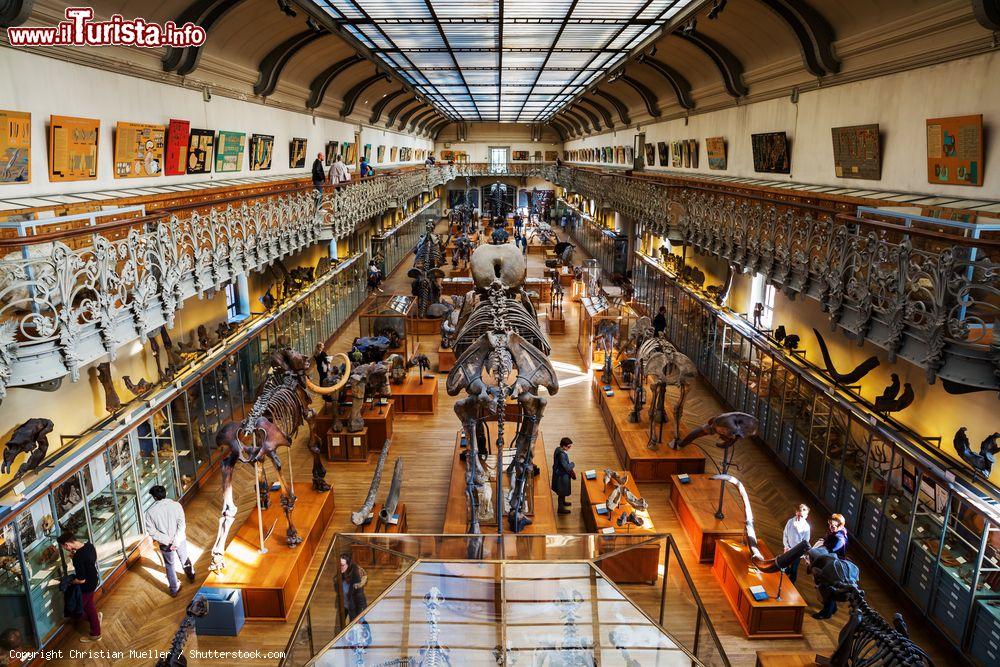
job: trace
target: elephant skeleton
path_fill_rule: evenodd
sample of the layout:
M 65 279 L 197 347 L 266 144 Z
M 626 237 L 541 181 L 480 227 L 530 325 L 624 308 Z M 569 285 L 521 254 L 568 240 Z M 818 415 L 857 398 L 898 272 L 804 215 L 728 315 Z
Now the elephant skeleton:
M 697 376 L 697 371 L 693 362 L 685 355 L 681 353 L 663 336 L 648 338 L 639 348 L 638 356 L 642 371 L 642 376 L 636 380 L 641 383 L 646 378 L 650 379 L 652 387 L 649 410 L 650 426 L 650 438 L 647 446 L 651 449 L 656 449 L 661 441 L 653 426 L 666 422 L 665 400 L 667 385 L 677 386 L 681 391 L 674 409 L 674 437 L 668 445 L 676 450 L 681 439 L 680 429 L 685 401 L 691 386 Z
M 481 424 L 490 416 L 497 420 L 496 461 L 501 462 L 504 442 L 506 400 L 514 396 L 520 406 L 521 422 L 514 440 L 515 455 L 506 473 L 510 478 L 508 522 L 512 532 L 519 532 L 532 521 L 526 515 L 526 497 L 533 472 L 533 448 L 547 400 L 537 394 L 540 387 L 545 387 L 551 395 L 558 391 L 558 378 L 547 357 L 550 349 L 523 288 L 526 272 L 525 258 L 513 244 L 479 246 L 470 259 L 476 292 L 465 299 L 455 343 L 457 359 L 445 385 L 449 395 L 455 396 L 464 390 L 467 395 L 456 402 L 454 409 L 461 422 L 469 444 L 466 458 L 466 490 L 469 507 L 469 533 L 480 534 L 480 511 L 478 504 L 484 495 L 482 489 L 488 479 L 483 464 L 487 447 Z M 498 474 L 496 499 L 500 500 L 503 475 Z
M 313 455 L 312 485 L 317 492 L 329 491 L 330 487 L 324 480 L 326 474 L 313 433 L 312 421 L 315 414 L 311 406 L 310 392 L 320 395 L 334 395 L 343 387 L 350 372 L 350 361 L 345 354 L 334 355 L 343 358 L 346 371 L 340 381 L 329 387 L 316 386 L 308 377 L 310 362 L 308 357 L 290 348 L 286 341 L 280 341 L 271 356 L 269 371 L 258 396 L 246 417 L 240 422 L 227 421 L 216 435 L 216 445 L 230 451 L 221 463 L 222 475 L 223 505 L 216 539 L 212 549 L 211 571 L 220 571 L 225 568 L 224 554 L 226 539 L 236 516 L 237 507 L 233 499 L 233 475 L 237 463 L 263 464 L 264 458 L 271 459 L 281 485 L 281 502 L 288 526 L 286 536 L 288 545 L 293 547 L 302 542 L 292 522 L 291 515 L 296 499 L 294 488 L 285 482 L 277 449 L 290 446 L 293 438 L 304 423 L 308 429 L 308 445 Z

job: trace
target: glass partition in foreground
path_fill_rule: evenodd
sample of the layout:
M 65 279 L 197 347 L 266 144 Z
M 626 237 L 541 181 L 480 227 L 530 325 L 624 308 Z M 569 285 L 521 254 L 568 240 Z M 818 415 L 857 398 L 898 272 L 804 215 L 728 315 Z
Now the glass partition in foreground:
M 349 665 L 410 664 L 437 655 L 453 664 L 474 665 L 590 664 L 725 665 L 729 664 L 671 536 L 531 535 L 402 535 L 340 534 L 334 539 L 292 634 L 282 665 Z M 356 619 L 347 619 L 342 595 L 341 556 L 348 554 L 368 575 L 364 591 L 369 605 Z M 624 571 L 652 565 L 656 581 L 622 584 Z

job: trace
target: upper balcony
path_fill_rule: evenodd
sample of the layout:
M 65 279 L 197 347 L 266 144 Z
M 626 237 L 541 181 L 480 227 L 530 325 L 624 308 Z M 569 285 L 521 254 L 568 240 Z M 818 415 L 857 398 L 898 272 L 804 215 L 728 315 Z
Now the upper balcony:
M 31 226 L 31 235 L 13 233 L 0 240 L 0 375 L 0 399 L 9 387 L 59 382 L 66 375 L 77 381 L 81 367 L 107 355 L 113 362 L 120 347 L 138 338 L 143 341 L 161 326 L 172 327 L 176 313 L 190 297 L 220 288 L 237 274 L 262 270 L 267 264 L 323 241 L 347 237 L 362 221 L 406 204 L 408 200 L 445 182 L 454 174 L 447 166 L 401 170 L 317 190 L 309 186 L 287 187 L 220 199 L 209 195 L 185 204 L 137 217 L 128 214 L 100 222 L 95 219 L 49 219 Z

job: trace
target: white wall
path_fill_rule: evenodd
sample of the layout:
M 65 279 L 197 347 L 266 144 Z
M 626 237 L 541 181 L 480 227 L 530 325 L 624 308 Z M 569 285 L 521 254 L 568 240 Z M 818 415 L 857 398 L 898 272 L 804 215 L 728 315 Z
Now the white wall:
M 327 141 L 354 141 L 356 131 L 362 131 L 359 154 L 365 143 L 371 143 L 373 164 L 376 168 L 388 166 L 389 147 L 394 145 L 431 149 L 434 143 L 430 139 L 326 119 L 218 96 L 205 103 L 200 92 L 92 68 L 9 48 L 0 48 L 0 109 L 32 113 L 32 151 L 31 184 L 0 184 L 0 198 L 173 184 L 197 181 L 230 179 L 243 176 L 281 174 L 308 175 L 316 153 L 322 152 Z M 244 154 L 243 171 L 194 175 L 125 179 L 114 179 L 112 170 L 114 129 L 118 121 L 165 124 L 172 118 L 190 120 L 192 128 L 245 132 L 274 135 L 275 141 L 272 168 L 267 171 L 249 171 L 249 155 Z M 97 180 L 49 183 L 48 178 L 47 149 L 47 125 L 51 114 L 101 119 Z M 308 138 L 306 168 L 294 170 L 288 168 L 289 142 L 294 137 Z M 374 162 L 379 143 L 386 145 L 386 162 L 380 165 Z
M 543 127 L 540 141 L 531 141 L 531 125 L 525 124 L 482 122 L 469 122 L 467 126 L 466 141 L 458 141 L 458 128 L 455 124 L 447 126 L 440 132 L 435 145 L 435 154 L 439 159 L 441 150 L 467 151 L 470 162 L 487 162 L 489 147 L 494 146 L 500 147 L 507 146 L 512 151 L 529 151 L 529 162 L 534 161 L 534 152 L 542 151 L 541 161 L 543 161 L 545 151 L 561 151 L 562 144 L 554 130 L 548 127 Z
M 802 93 L 796 105 L 785 97 L 689 117 L 643 126 L 646 144 L 687 139 L 699 140 L 699 169 L 675 169 L 657 166 L 649 170 L 750 177 L 869 189 L 955 195 L 967 198 L 1000 198 L 1000 141 L 995 140 L 1000 121 L 1000 53 L 991 53 L 859 82 Z M 984 187 L 933 185 L 927 182 L 925 119 L 981 113 L 984 117 Z M 882 136 L 882 177 L 880 181 L 836 178 L 834 168 L 831 128 L 870 123 L 879 123 Z M 791 174 L 756 173 L 753 169 L 750 134 L 785 130 L 791 144 Z M 565 150 L 616 145 L 631 146 L 635 128 L 566 142 Z M 723 135 L 727 141 L 728 170 L 722 171 L 709 170 L 704 138 Z

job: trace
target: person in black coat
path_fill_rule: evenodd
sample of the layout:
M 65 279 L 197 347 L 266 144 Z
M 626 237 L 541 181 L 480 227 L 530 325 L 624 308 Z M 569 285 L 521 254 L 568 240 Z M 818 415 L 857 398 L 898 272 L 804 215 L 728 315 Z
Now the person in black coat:
M 570 514 L 569 508 L 571 504 L 567 499 L 571 492 L 571 480 L 576 479 L 574 468 L 575 464 L 570 461 L 568 453 L 573 443 L 569 437 L 563 437 L 554 453 L 551 481 L 551 489 L 558 495 L 558 514 Z
M 367 602 L 364 590 L 367 580 L 367 574 L 353 559 L 349 553 L 340 555 L 341 589 L 344 602 L 345 610 L 348 620 L 351 621 L 358 617 L 367 606 Z
M 658 336 L 666 330 L 667 324 L 665 315 L 666 311 L 665 305 L 660 307 L 652 322 L 655 335 Z
M 320 188 L 325 183 L 326 177 L 323 159 L 325 154 L 319 153 L 312 166 L 312 180 L 314 188 Z
M 81 639 L 84 643 L 97 641 L 101 639 L 101 628 L 100 615 L 96 608 L 94 600 L 95 592 L 99 584 L 99 575 L 97 567 L 97 555 L 95 546 L 89 542 L 85 543 L 81 541 L 71 531 L 62 533 L 56 540 L 72 558 L 72 562 L 75 569 L 75 577 L 70 583 L 78 585 L 80 590 L 83 615 L 87 616 L 90 626 L 90 635 Z

